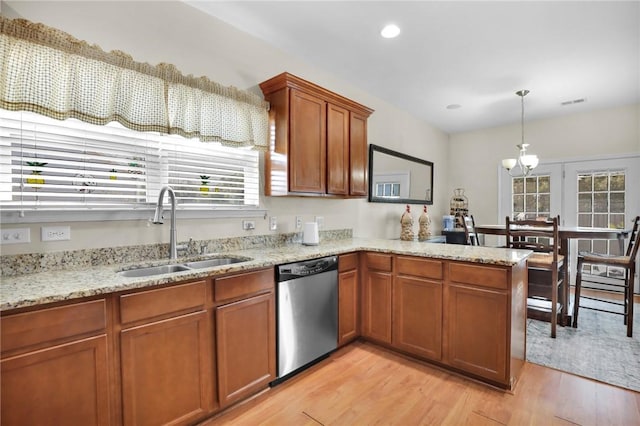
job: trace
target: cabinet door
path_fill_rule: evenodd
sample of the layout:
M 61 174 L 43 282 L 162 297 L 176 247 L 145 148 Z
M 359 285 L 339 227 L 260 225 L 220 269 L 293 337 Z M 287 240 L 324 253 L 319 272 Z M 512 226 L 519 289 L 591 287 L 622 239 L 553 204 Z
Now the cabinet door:
M 328 104 L 327 111 L 327 190 L 328 194 L 345 195 L 349 194 L 349 111 L 334 105 Z
M 367 156 L 367 117 L 355 113 L 351 113 L 350 122 L 350 187 L 349 194 L 355 196 L 367 196 L 367 173 L 368 169 Z
M 6 426 L 19 425 L 109 425 L 107 349 L 106 336 L 102 335 L 54 347 L 4 359 L 0 362 L 1 378 L 1 424 Z
M 507 335 L 508 297 L 507 292 L 453 284 L 448 287 L 448 349 L 446 357 L 446 361 L 452 366 L 482 377 L 502 383 L 507 383 Z
M 319 98 L 297 90 L 291 90 L 290 97 L 290 156 L 289 160 L 290 192 L 326 193 L 326 102 Z
M 358 287 L 358 273 L 357 269 L 339 273 L 339 287 L 338 291 L 339 297 L 339 306 L 338 321 L 339 325 L 338 346 L 341 346 L 358 337 L 358 333 Z
M 364 291 L 363 322 L 362 320 L 363 334 L 366 336 L 384 343 L 391 343 L 391 321 L 392 299 L 392 275 L 388 272 L 373 271 L 368 270 L 364 282 Z
M 399 276 L 394 280 L 393 345 L 399 349 L 424 357 L 436 360 L 441 360 L 442 336 L 442 282 L 415 277 Z
M 125 425 L 187 424 L 208 413 L 211 407 L 212 362 L 206 312 L 202 311 L 121 331 L 121 351 L 123 414 Z
M 218 389 L 221 407 L 227 406 L 267 386 L 269 382 L 275 379 L 276 370 L 275 353 L 275 327 L 274 294 L 272 292 L 216 308 L 217 351 L 218 369 Z

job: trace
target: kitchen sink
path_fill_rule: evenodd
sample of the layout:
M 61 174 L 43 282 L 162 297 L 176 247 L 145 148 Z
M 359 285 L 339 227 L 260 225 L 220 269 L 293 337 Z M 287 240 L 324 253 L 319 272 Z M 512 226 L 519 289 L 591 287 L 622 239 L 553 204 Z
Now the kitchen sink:
M 150 267 L 146 267 L 121 271 L 120 270 L 119 274 L 126 277 L 143 277 L 163 274 L 179 272 L 188 270 L 192 269 L 181 264 L 172 264 L 170 265 L 163 265 Z
M 158 265 L 160 266 L 145 267 L 123 270 L 118 272 L 119 275 L 127 277 L 143 277 L 186 271 L 194 269 L 200 269 L 232 264 L 252 260 L 248 258 L 228 257 L 218 257 L 209 259 L 187 262 L 180 264 Z
M 183 265 L 193 269 L 197 269 L 206 268 L 237 263 L 249 260 L 245 258 L 225 257 L 219 257 L 221 258 L 216 258 L 198 261 L 188 262 L 183 264 Z

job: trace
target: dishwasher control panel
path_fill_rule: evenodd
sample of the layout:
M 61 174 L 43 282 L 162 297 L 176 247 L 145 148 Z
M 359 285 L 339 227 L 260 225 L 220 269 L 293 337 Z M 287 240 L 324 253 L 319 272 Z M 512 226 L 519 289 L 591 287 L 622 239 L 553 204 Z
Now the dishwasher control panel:
M 306 276 L 313 275 L 338 269 L 338 263 L 337 256 L 330 256 L 328 257 L 281 265 L 278 265 L 277 270 L 277 275 L 276 280 L 279 282 Z

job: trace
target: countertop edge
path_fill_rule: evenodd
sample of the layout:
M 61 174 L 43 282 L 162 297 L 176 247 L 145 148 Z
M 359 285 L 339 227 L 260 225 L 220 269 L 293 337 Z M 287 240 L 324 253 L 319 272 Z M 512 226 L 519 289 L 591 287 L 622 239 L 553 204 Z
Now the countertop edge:
M 139 278 L 128 278 L 115 274 L 119 270 L 159 263 L 150 262 L 143 265 L 127 264 L 97 266 L 86 269 L 77 269 L 43 272 L 16 276 L 4 277 L 0 289 L 0 312 L 89 297 L 105 296 L 109 294 L 199 279 L 272 267 L 276 265 L 334 255 L 338 255 L 358 251 L 366 251 L 495 265 L 508 267 L 518 264 L 529 256 L 531 252 L 526 250 L 444 244 L 431 244 L 393 240 L 355 239 L 331 241 L 314 246 L 304 246 L 300 244 L 292 244 L 276 247 L 246 249 L 214 254 L 210 256 L 227 255 L 251 258 L 253 260 L 227 265 Z

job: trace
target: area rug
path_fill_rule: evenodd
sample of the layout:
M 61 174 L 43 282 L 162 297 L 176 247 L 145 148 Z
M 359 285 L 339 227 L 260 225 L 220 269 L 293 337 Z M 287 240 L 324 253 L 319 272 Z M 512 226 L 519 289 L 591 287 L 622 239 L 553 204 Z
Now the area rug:
M 578 328 L 566 327 L 558 327 L 556 340 L 550 337 L 550 323 L 529 319 L 527 327 L 527 361 L 625 388 L 640 392 L 640 305 L 635 303 L 633 338 L 626 337 L 626 329 L 622 316 L 584 309 L 580 310 Z

